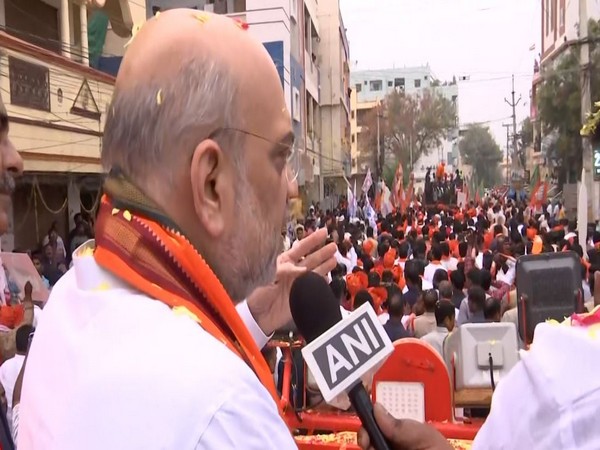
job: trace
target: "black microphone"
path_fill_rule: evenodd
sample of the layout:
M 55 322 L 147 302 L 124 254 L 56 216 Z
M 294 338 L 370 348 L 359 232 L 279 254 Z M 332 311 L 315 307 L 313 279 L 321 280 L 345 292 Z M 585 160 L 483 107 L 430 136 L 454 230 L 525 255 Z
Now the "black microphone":
M 383 340 L 378 340 L 377 330 L 367 329 L 365 319 L 368 314 L 356 315 L 358 319 L 354 321 L 348 320 L 348 325 L 351 330 L 330 330 L 342 320 L 340 305 L 324 278 L 313 272 L 307 272 L 296 279 L 292 285 L 290 295 L 290 307 L 293 319 L 300 333 L 309 344 L 320 337 L 323 345 L 306 355 L 303 349 L 303 355 L 308 362 L 307 356 L 314 360 L 319 372 L 333 375 L 333 382 L 313 373 L 321 391 L 332 385 L 351 382 L 346 391 L 351 403 L 354 408 L 370 438 L 371 445 L 377 450 L 390 450 L 390 446 L 377 424 L 374 416 L 372 403 L 360 377 L 365 372 L 364 366 L 375 359 L 379 360 L 387 355 L 380 356 L 379 353 L 389 348 Z M 359 332 L 366 331 L 360 335 L 363 339 L 363 347 L 372 343 L 373 351 L 360 356 L 363 361 L 358 361 L 359 357 L 354 347 L 350 348 L 351 357 L 344 359 L 348 370 L 339 372 L 337 367 L 331 367 L 326 363 L 329 358 L 322 356 L 329 348 L 336 347 L 341 351 L 335 349 L 331 351 L 343 358 L 344 348 L 344 337 L 358 328 Z M 356 369 L 351 368 L 351 360 L 355 363 Z M 372 316 L 377 320 L 373 312 Z

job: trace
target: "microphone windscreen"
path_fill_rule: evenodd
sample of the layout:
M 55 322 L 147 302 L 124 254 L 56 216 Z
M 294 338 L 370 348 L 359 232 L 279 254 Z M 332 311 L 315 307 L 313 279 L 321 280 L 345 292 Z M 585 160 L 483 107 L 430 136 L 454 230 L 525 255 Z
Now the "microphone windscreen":
M 290 307 L 292 316 L 297 327 L 300 333 L 309 344 L 311 342 L 341 320 L 341 314 L 339 301 L 335 297 L 331 289 L 323 277 L 313 272 L 306 272 L 297 278 L 292 284 L 290 294 Z

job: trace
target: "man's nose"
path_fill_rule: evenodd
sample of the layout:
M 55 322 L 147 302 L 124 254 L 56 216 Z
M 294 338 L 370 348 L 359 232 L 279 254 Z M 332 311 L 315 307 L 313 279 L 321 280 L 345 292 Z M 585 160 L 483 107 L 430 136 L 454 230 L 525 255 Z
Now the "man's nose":
M 23 166 L 23 161 L 21 157 L 15 147 L 14 147 L 10 141 L 7 145 L 2 146 L 2 156 L 1 154 L 2 162 L 2 171 L 6 171 L 10 173 L 14 176 L 18 176 L 22 175 L 24 167 Z
M 293 174 L 290 167 L 288 167 L 290 166 L 286 167 L 287 173 L 286 181 L 287 183 L 287 196 L 288 200 L 295 198 L 299 196 L 297 177 L 295 180 Z M 294 181 L 289 181 L 289 180 L 293 180 Z

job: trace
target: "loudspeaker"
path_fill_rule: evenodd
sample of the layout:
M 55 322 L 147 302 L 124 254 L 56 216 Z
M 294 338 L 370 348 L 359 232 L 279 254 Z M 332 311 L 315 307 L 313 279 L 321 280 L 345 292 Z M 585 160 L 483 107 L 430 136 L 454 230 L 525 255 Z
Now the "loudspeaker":
M 516 270 L 516 278 L 519 322 L 518 327 L 520 337 L 527 345 L 533 341 L 535 327 L 540 323 L 552 318 L 560 322 L 574 313 L 580 313 L 584 311 L 582 292 L 581 261 L 574 251 L 521 256 L 517 261 Z

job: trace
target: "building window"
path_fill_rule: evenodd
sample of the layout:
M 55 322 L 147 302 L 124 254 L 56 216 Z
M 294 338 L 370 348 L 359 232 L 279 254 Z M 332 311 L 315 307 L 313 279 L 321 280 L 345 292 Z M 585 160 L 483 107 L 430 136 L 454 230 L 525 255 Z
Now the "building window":
M 388 87 L 392 87 L 393 86 L 393 82 L 392 81 L 388 81 L 387 84 Z
M 364 85 L 367 85 L 368 83 L 366 79 L 364 82 Z
M 355 112 L 353 109 L 351 112 L 351 119 L 354 119 L 355 117 Z
M 421 80 L 419 79 L 415 79 L 414 82 L 414 87 L 416 88 L 420 88 L 421 86 Z
M 550 27 L 551 31 L 554 31 L 556 24 L 556 0 L 551 0 L 551 6 L 550 21 L 551 19 Z
M 566 14 L 566 9 L 564 4 L 565 3 L 561 4 L 560 14 L 559 21 L 559 27 L 564 30 L 565 26 Z
M 359 83 L 358 82 L 355 86 L 357 94 L 358 93 L 360 93 L 362 89 L 362 85 Z
M 371 80 L 370 83 L 370 90 L 373 91 L 381 91 L 382 89 L 382 80 Z
M 425 82 L 426 81 L 428 80 L 428 76 L 426 74 L 424 77 Z
M 354 133 L 351 137 L 352 143 L 355 143 L 355 139 L 356 141 L 355 137 Z
M 395 78 L 394 81 L 394 87 L 404 87 L 405 85 L 405 79 L 403 78 Z

